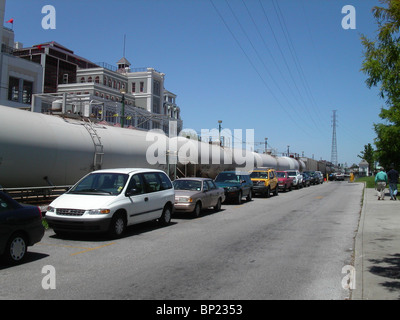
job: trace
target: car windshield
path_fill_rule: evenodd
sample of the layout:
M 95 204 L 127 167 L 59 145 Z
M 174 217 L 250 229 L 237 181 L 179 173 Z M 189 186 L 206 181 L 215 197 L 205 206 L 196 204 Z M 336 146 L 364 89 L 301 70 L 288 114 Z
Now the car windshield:
M 253 171 L 250 175 L 250 178 L 257 178 L 268 179 L 268 172 L 257 172 Z
M 175 180 L 173 183 L 175 191 L 176 190 L 184 190 L 197 191 L 201 191 L 201 181 L 189 180 L 182 179 L 180 180 Z
M 77 194 L 88 194 L 111 195 L 115 195 L 120 194 L 124 187 L 128 179 L 128 174 L 112 173 L 92 173 L 84 178 L 80 181 L 68 191 L 68 193 Z
M 240 176 L 234 173 L 224 172 L 223 172 L 219 174 L 218 175 L 215 180 L 217 182 L 227 182 L 238 183 L 240 180 Z
M 285 173 L 283 172 L 277 172 L 277 177 L 282 178 L 286 177 L 285 176 Z

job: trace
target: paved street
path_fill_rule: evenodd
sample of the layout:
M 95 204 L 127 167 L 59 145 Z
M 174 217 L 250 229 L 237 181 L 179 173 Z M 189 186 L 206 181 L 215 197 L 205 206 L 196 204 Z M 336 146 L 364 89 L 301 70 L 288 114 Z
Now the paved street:
M 349 298 L 349 291 L 342 288 L 342 268 L 353 263 L 354 239 L 358 226 L 363 185 L 344 182 L 329 182 L 324 184 L 280 194 L 268 199 L 256 198 L 241 205 L 225 204 L 219 213 L 205 212 L 198 220 L 176 215 L 171 226 L 160 228 L 155 222 L 131 227 L 124 239 L 112 240 L 98 236 L 73 236 L 63 239 L 55 235 L 52 230 L 47 231 L 41 243 L 29 248 L 27 263 L 14 267 L 0 266 L 0 299 L 230 299 L 328 299 L 341 300 Z M 42 281 L 46 275 L 41 269 L 47 265 L 53 266 L 56 274 L 56 289 L 42 289 Z

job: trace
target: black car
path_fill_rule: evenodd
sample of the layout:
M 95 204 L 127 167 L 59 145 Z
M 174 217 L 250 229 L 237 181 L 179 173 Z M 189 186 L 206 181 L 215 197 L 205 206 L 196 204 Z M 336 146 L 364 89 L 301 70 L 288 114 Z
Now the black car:
M 253 183 L 251 179 L 249 174 L 244 172 L 228 171 L 220 172 L 215 179 L 215 184 L 219 187 L 224 188 L 225 192 L 225 200 L 227 201 L 234 200 L 237 204 L 241 204 L 244 195 L 248 201 L 252 200 L 253 190 Z
M 304 172 L 302 173 L 303 179 L 303 186 L 305 187 L 309 187 L 311 184 L 311 179 L 310 175 L 306 172 Z
M 318 177 L 316 175 L 315 171 L 303 171 L 306 173 L 310 176 L 310 184 L 313 185 L 314 185 L 318 183 Z
M 40 209 L 35 206 L 22 205 L 5 193 L 0 191 L 0 256 L 10 263 L 15 264 L 22 262 L 26 255 L 27 247 L 33 245 L 41 240 L 44 234 L 44 227 L 42 223 L 42 215 Z

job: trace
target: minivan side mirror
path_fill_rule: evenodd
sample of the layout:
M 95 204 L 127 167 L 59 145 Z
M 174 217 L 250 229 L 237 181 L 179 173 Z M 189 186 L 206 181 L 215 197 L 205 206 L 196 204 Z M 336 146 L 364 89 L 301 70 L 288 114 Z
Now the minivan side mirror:
M 138 190 L 134 188 L 133 189 L 127 190 L 125 194 L 125 195 L 129 197 L 134 195 L 138 193 Z

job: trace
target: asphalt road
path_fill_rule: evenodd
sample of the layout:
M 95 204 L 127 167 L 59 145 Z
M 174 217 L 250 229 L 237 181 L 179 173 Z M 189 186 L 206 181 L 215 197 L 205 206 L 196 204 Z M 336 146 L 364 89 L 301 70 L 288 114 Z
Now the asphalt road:
M 348 298 L 350 292 L 342 287 L 342 280 L 345 276 L 341 269 L 353 262 L 354 239 L 358 226 L 363 185 L 345 182 L 329 182 L 325 184 L 279 194 L 268 199 L 256 198 L 241 205 L 226 204 L 218 214 L 210 211 L 195 219 L 179 216 L 174 217 L 172 225 L 161 228 L 154 222 L 130 227 L 124 239 L 112 240 L 98 236 L 72 236 L 64 239 L 57 236 L 49 229 L 40 243 L 28 249 L 28 260 L 22 265 L 11 267 L 0 265 L 0 299 L 173 299 L 215 300 L 258 299 L 325 299 L 342 300 Z

